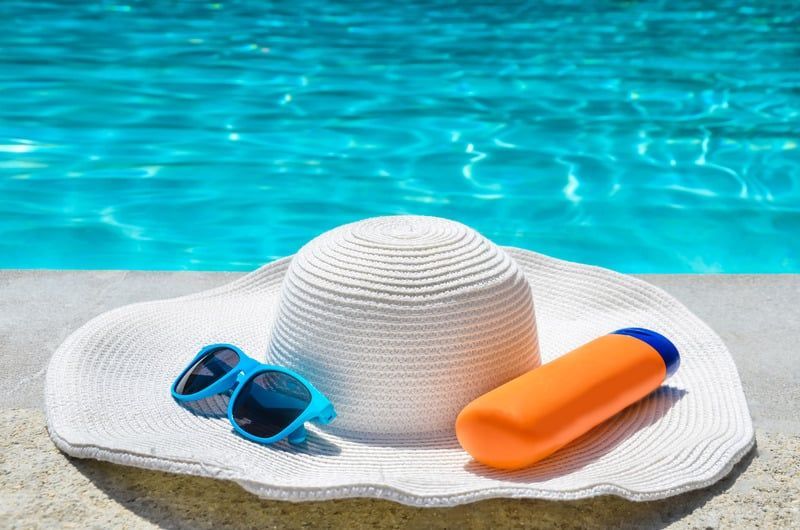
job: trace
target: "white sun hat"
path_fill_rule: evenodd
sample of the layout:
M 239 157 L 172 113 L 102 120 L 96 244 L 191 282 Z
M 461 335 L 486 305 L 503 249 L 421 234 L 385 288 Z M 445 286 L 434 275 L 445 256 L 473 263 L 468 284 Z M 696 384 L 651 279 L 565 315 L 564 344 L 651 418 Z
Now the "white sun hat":
M 753 427 L 735 365 L 720 338 L 677 300 L 643 281 L 604 269 L 550 258 L 527 250 L 501 248 L 462 224 L 434 217 L 396 216 L 370 219 L 336 228 L 307 243 L 295 256 L 275 261 L 221 288 L 179 298 L 131 305 L 100 315 L 72 334 L 55 352 L 47 372 L 45 396 L 49 433 L 59 448 L 70 455 L 158 470 L 229 479 L 261 497 L 293 501 L 359 497 L 383 498 L 414 506 L 448 506 L 494 497 L 571 499 L 612 493 L 633 500 L 656 499 L 703 487 L 723 477 L 754 443 Z M 493 470 L 475 462 L 457 443 L 453 426 L 458 413 L 471 399 L 596 337 L 630 325 L 650 328 L 669 337 L 681 351 L 681 368 L 661 388 L 540 463 L 518 472 Z M 232 342 L 257 359 L 297 370 L 335 404 L 339 418 L 327 427 L 309 426 L 309 438 L 303 445 L 252 443 L 235 434 L 225 414 L 226 395 L 181 407 L 171 396 L 170 384 L 203 345 Z

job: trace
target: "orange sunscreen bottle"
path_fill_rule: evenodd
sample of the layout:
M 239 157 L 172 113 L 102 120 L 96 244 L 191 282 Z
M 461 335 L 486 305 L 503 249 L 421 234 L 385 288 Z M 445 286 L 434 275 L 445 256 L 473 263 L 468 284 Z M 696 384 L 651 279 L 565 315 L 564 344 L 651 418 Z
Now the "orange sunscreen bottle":
M 653 331 L 641 328 L 625 328 L 594 340 L 475 399 L 462 410 L 456 421 L 456 433 L 460 444 L 475 460 L 491 467 L 503 469 L 518 469 L 530 466 L 551 454 L 659 387 L 665 378 L 676 371 L 680 362 L 678 350 L 667 338 Z

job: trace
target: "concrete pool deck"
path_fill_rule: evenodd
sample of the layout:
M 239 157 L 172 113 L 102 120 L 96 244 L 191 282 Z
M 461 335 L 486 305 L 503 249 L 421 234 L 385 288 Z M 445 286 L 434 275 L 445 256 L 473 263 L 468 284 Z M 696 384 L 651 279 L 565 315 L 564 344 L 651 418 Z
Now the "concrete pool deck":
M 730 348 L 740 373 L 756 428 L 757 446 L 722 480 L 711 487 L 660 501 L 636 503 L 613 497 L 566 502 L 519 500 L 491 500 L 449 509 L 418 509 L 378 500 L 357 499 L 299 504 L 261 500 L 229 482 L 161 473 L 94 461 L 69 458 L 58 451 L 47 436 L 42 409 L 43 375 L 52 352 L 70 332 L 101 312 L 130 303 L 181 295 L 221 285 L 238 276 L 234 273 L 96 271 L 26 271 L 0 270 L 0 476 L 0 528 L 74 527 L 259 528 L 267 527 L 352 528 L 396 527 L 481 528 L 504 527 L 646 527 L 651 528 L 800 527 L 800 354 L 800 275 L 644 275 L 640 277 L 670 292 L 714 328 Z

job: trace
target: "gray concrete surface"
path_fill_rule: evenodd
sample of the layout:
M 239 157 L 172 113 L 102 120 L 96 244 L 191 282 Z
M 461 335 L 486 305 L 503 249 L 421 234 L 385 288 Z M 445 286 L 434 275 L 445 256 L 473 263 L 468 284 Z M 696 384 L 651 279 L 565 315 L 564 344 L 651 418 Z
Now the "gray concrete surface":
M 66 457 L 55 449 L 46 434 L 41 410 L 43 375 L 51 353 L 69 333 L 97 314 L 128 303 L 189 293 L 226 283 L 237 275 L 228 273 L 181 273 L 106 271 L 0 271 L 0 440 L 0 528 L 75 527 L 254 528 L 273 527 L 348 528 L 401 527 L 478 528 L 522 527 L 773 528 L 800 527 L 800 355 L 800 275 L 746 275 L 726 276 L 648 275 L 643 278 L 671 292 L 714 328 L 730 347 L 740 372 L 756 426 L 757 446 L 725 479 L 708 488 L 657 502 L 635 503 L 611 497 L 572 502 L 494 500 L 448 509 L 415 509 L 384 501 L 362 499 L 300 504 L 260 500 L 228 482 L 173 475 Z

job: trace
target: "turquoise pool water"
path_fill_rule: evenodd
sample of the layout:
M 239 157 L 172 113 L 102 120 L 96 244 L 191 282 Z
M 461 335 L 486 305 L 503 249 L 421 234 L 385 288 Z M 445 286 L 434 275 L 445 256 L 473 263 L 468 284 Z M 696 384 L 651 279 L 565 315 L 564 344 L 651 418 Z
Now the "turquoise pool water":
M 800 15 L 796 3 L 686 2 L 558 2 L 497 5 L 459 1 L 365 2 L 51 2 L 8 0 L 0 3 L 0 268 L 250 269 L 293 251 L 319 232 L 345 222 L 379 214 L 416 213 L 449 217 L 470 224 L 497 242 L 631 272 L 800 272 Z

